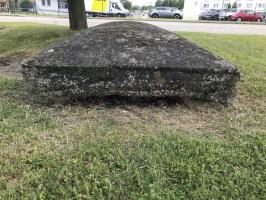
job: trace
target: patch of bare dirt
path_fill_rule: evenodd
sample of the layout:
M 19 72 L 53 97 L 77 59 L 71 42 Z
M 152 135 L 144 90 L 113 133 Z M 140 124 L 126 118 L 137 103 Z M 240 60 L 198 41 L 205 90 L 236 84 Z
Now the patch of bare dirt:
M 0 74 L 1 76 L 17 78 L 22 78 L 21 69 L 21 62 L 25 59 L 29 58 L 32 55 L 25 54 L 22 54 L 14 56 L 10 56 L 4 57 L 6 56 L 0 56 Z

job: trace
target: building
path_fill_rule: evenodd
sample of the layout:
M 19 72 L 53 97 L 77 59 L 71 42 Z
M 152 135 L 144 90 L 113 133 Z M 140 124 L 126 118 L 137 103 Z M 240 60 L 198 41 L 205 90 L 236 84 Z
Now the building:
M 229 4 L 233 5 L 235 2 L 237 6 L 237 9 L 243 9 L 252 10 L 258 12 L 264 12 L 266 9 L 266 0 L 185 0 L 184 7 L 184 19 L 189 20 L 197 20 L 200 13 L 204 11 L 204 10 L 213 9 L 222 9 L 227 8 Z
M 52 14 L 63 15 L 67 15 L 68 13 L 68 11 L 67 0 L 35 0 L 36 10 L 38 14 Z
M 20 3 L 21 0 L 0 0 L 0 11 L 5 11 L 5 12 L 9 11 L 13 12 L 14 11 L 19 11 L 19 7 Z
M 7 0 L 0 0 L 0 11 L 6 11 L 7 9 Z
M 25 8 L 21 8 L 21 4 L 22 0 L 0 0 L 0 11 L 15 13 L 18 12 L 25 11 Z M 31 1 L 35 6 L 35 0 L 28 0 Z

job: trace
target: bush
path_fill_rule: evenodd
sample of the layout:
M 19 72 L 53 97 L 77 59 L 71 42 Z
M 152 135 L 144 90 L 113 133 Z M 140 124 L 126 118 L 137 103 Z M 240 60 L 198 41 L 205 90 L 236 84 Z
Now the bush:
M 20 9 L 21 7 L 22 11 L 26 11 L 27 12 L 34 7 L 33 4 L 33 2 L 29 0 L 22 0 L 20 4 Z
M 232 6 L 232 8 L 237 8 L 237 3 L 235 1 Z

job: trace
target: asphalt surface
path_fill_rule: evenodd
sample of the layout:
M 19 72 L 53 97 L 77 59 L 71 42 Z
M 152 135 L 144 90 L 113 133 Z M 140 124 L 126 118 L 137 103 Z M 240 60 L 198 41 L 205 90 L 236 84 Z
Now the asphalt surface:
M 266 24 L 236 24 L 214 23 L 203 23 L 185 22 L 169 21 L 165 21 L 143 20 L 143 22 L 155 25 L 170 31 L 196 32 L 212 33 L 229 34 L 253 35 L 266 35 Z M 46 17 L 22 16 L 0 16 L 0 22 L 22 22 L 39 23 L 48 24 L 63 25 L 68 26 L 69 24 L 68 18 Z M 98 19 L 100 18 L 88 18 L 88 26 L 90 27 L 98 25 L 104 23 L 114 21 L 119 21 L 116 19 L 104 18 Z M 127 20 L 126 18 L 122 20 Z M 142 21 L 141 19 L 137 21 Z M 121 19 L 118 20 L 121 21 Z

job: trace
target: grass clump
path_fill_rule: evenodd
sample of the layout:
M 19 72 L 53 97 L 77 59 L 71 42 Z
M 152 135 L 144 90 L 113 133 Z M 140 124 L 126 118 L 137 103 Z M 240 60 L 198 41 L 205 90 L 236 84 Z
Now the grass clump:
M 266 49 L 265 36 L 241 36 L 195 33 L 181 33 L 181 35 L 235 64 L 242 71 L 242 77 L 238 87 L 238 94 L 234 101 L 232 106 L 228 107 L 210 103 L 192 103 L 189 107 L 181 105 L 163 106 L 150 106 L 142 107 L 129 105 L 109 106 L 104 105 L 72 106 L 55 106 L 47 107 L 29 102 L 21 98 L 22 85 L 23 81 L 12 78 L 0 77 L 0 199 L 198 199 L 265 199 L 266 189 L 265 179 L 266 153 L 266 122 L 265 79 L 264 75 L 266 66 L 264 53 Z M 1 47 L 1 57 L 14 56 L 29 51 L 34 52 L 46 46 L 51 42 L 70 34 L 65 28 L 55 26 L 18 24 L 0 24 L 4 29 L 0 29 L 1 44 L 6 44 L 11 39 L 18 42 L 26 34 L 32 34 L 35 38 L 29 45 L 22 42 L 18 46 Z M 46 32 L 50 28 L 54 35 Z

